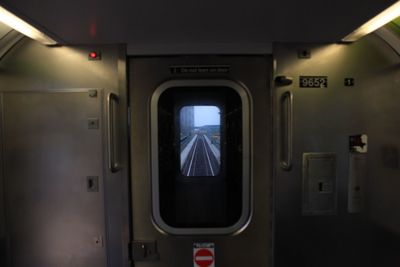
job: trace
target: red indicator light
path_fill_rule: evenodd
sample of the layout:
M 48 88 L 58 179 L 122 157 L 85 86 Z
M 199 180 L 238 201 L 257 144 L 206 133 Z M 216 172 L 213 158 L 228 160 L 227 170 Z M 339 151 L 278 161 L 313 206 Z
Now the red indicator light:
M 88 54 L 88 59 L 91 60 L 101 60 L 101 54 L 102 53 L 93 51 Z

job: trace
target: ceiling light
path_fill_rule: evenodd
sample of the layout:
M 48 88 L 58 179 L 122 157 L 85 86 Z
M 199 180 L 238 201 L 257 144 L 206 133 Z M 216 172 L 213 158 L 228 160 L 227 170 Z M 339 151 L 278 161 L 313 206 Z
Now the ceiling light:
M 400 1 L 398 1 L 398 2 L 386 9 L 382 12 L 370 20 L 368 21 L 359 28 L 342 39 L 342 41 L 347 42 L 352 42 L 356 41 L 362 37 L 378 29 L 384 25 L 388 23 L 399 16 L 400 16 Z
M 373 18 L 364 24 L 359 28 L 342 39 L 342 41 L 347 42 L 353 42 L 366 35 L 374 31 L 388 23 L 394 19 L 400 16 L 400 1 L 399 1 L 394 4 Z
M 0 21 L 17 31 L 21 33 L 46 45 L 53 45 L 57 44 L 57 42 L 45 34 L 29 24 L 7 10 L 0 6 Z

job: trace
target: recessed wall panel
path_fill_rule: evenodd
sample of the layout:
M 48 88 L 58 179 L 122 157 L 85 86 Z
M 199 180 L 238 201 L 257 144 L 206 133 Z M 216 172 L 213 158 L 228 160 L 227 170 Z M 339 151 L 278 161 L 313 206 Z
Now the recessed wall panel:
M 308 215 L 336 214 L 336 201 L 337 197 L 336 188 L 336 155 L 332 153 L 303 153 L 303 214 Z
M 12 267 L 67 266 L 85 267 L 106 266 L 105 245 L 103 182 L 103 173 L 101 102 L 102 96 L 100 92 L 96 97 L 90 97 L 87 89 L 73 92 L 59 91 L 4 93 L 4 119 L 3 123 L 4 139 L 4 166 L 6 213 L 6 224 L 9 243 L 8 252 Z M 87 187 L 87 176 L 96 176 L 99 180 L 99 192 L 88 192 Z M 97 118 L 99 123 L 98 127 L 90 127 L 92 118 Z

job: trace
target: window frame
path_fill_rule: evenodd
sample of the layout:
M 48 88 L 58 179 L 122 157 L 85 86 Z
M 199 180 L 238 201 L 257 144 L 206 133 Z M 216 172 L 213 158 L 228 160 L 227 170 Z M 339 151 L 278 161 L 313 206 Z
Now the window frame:
M 150 142 L 151 162 L 151 178 L 152 222 L 159 231 L 166 234 L 177 235 L 232 235 L 240 233 L 247 227 L 250 222 L 252 215 L 251 160 L 251 110 L 249 90 L 243 85 L 230 80 L 220 79 L 216 80 L 210 79 L 202 80 L 171 80 L 163 83 L 156 88 L 152 96 L 150 103 L 150 126 L 151 138 Z M 170 88 L 176 88 L 183 87 L 188 89 L 202 87 L 228 87 L 237 92 L 242 102 L 242 158 L 243 162 L 242 177 L 242 212 L 237 222 L 230 226 L 226 227 L 204 228 L 183 228 L 173 227 L 167 224 L 162 218 L 160 209 L 159 184 L 159 168 L 158 145 L 158 103 L 162 94 Z

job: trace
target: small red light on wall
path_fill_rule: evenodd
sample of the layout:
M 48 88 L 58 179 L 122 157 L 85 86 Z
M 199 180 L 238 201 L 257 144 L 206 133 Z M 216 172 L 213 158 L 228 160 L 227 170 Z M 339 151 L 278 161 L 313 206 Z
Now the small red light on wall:
M 101 60 L 101 54 L 102 53 L 93 51 L 89 53 L 88 58 L 90 60 Z

